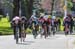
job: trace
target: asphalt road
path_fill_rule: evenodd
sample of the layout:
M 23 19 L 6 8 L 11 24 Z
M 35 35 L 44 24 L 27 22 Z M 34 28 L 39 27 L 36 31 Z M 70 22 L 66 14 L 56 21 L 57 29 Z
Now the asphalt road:
M 41 39 L 39 34 L 37 38 L 38 39 L 34 39 L 32 35 L 27 35 L 27 37 L 25 41 L 26 42 L 21 43 L 19 39 L 19 44 L 16 44 L 14 39 L 13 36 L 14 35 L 6 36 L 0 36 L 0 49 L 72 49 L 73 48 L 73 44 L 74 36 L 70 35 L 66 36 L 63 34 L 57 34 L 54 36 L 52 35 L 46 39 L 44 37 L 42 38 Z

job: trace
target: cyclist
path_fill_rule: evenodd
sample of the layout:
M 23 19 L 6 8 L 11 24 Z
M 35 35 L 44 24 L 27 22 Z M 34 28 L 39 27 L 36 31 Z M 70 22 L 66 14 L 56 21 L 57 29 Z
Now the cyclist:
M 51 30 L 53 33 L 54 36 L 55 34 L 55 21 L 56 17 L 54 15 L 51 20 Z
M 36 39 L 36 38 L 38 34 L 37 35 L 38 27 L 38 19 L 35 14 L 31 16 L 32 20 L 32 24 L 33 32 L 32 32 L 35 39 Z
M 16 16 L 15 16 L 12 21 L 13 28 L 14 32 L 14 39 L 16 39 L 16 43 L 18 43 L 18 39 L 20 35 L 19 35 L 21 31 L 20 24 L 21 20 L 20 17 Z
M 41 17 L 39 19 L 40 31 L 41 38 L 44 32 L 43 24 L 44 22 L 44 20 L 43 16 L 45 15 L 41 15 Z
M 23 41 L 24 43 L 26 36 L 26 32 L 25 31 L 27 27 L 26 26 L 27 22 L 27 18 L 23 16 L 22 15 L 21 22 L 21 43 Z
M 69 17 L 66 17 L 64 20 L 64 27 L 65 35 L 68 35 L 69 33 L 70 24 L 69 23 Z
M 48 20 L 47 22 L 48 16 L 46 12 L 43 18 L 44 18 L 43 26 L 45 38 L 48 37 Z
M 51 33 L 51 19 L 49 14 L 47 21 L 47 32 L 49 36 Z

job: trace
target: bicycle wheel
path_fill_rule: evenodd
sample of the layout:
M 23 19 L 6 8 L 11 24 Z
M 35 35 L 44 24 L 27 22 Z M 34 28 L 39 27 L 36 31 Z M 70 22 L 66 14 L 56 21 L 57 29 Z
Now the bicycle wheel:
M 34 39 L 36 39 L 37 35 L 37 31 L 35 29 Z
M 65 24 L 65 35 L 68 35 L 69 33 L 69 28 L 68 24 Z
M 18 44 L 19 36 L 19 30 L 17 26 L 16 28 L 16 44 Z
M 47 34 L 47 28 L 48 27 L 44 26 L 44 34 L 46 40 Z

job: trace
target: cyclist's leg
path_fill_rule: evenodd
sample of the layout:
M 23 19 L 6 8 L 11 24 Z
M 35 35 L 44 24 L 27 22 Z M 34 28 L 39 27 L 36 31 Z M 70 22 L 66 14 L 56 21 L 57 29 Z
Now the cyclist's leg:
M 21 33 L 22 31 L 21 26 L 18 27 L 19 31 L 19 38 L 21 38 Z
M 65 32 L 67 36 L 69 33 L 69 28 L 66 24 L 65 28 Z
M 32 34 L 33 32 L 33 36 L 35 40 L 36 38 L 36 32 L 34 28 Z
M 25 41 L 26 35 L 26 31 L 24 34 L 23 41 L 24 43 Z
M 44 28 L 42 26 L 41 31 L 41 39 L 44 33 Z
M 55 35 L 55 26 L 53 26 L 53 35 Z
M 50 30 L 51 31 L 50 29 L 50 24 L 48 27 L 48 33 L 49 37 L 51 34 Z
M 73 26 L 70 26 L 70 34 L 74 33 L 73 32 Z
M 45 35 L 44 33 L 46 39 L 47 35 L 48 37 L 47 30 L 47 26 L 45 26 L 45 33 L 44 31 Z
M 14 39 L 16 39 L 16 27 L 13 28 L 14 35 Z

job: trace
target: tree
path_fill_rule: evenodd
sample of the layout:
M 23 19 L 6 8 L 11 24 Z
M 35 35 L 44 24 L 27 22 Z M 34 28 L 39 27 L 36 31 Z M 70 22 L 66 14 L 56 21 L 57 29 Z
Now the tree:
M 71 10 L 71 9 L 73 6 L 73 4 L 71 0 L 67 0 L 67 7 L 70 12 Z
M 19 16 L 19 4 L 20 0 L 13 0 L 14 7 L 13 10 L 13 18 L 15 16 Z
M 0 3 L 3 7 L 8 7 L 11 8 L 9 7 L 13 8 L 14 7 L 13 3 L 12 3 L 8 0 L 1 0 Z
M 25 9 L 26 17 L 28 18 L 32 15 L 33 5 L 33 1 L 35 0 L 24 0 L 25 4 Z
M 8 14 L 10 17 L 9 16 L 10 20 L 12 16 L 12 11 L 14 7 L 13 2 L 13 0 L 0 0 L 0 11 L 3 11 L 1 12 L 0 13 L 0 14 L 3 13 L 2 15 L 5 16 Z M 5 10 L 6 10 L 6 11 L 5 12 Z
M 56 0 L 52 0 L 52 5 L 51 12 L 51 16 L 53 14 L 53 10 L 55 9 L 53 9 L 54 5 L 54 1 Z
M 25 10 L 25 15 L 28 19 L 32 14 L 33 4 L 33 0 L 18 0 L 14 0 L 13 5 L 14 3 L 14 8 L 13 13 L 14 15 L 12 16 L 17 16 L 15 15 L 19 16 L 19 2 L 21 1 L 22 3 L 21 2 L 22 6 L 21 8 L 23 7 Z M 20 10 L 24 11 L 23 10 L 23 9 Z

